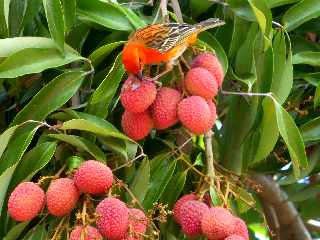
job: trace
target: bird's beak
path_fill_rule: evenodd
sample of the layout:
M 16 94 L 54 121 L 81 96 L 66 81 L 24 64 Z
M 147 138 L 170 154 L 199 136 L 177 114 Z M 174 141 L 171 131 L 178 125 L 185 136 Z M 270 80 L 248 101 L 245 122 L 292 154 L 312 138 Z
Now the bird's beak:
M 143 78 L 143 74 L 141 69 L 136 75 L 136 77 L 140 80 L 144 79 Z

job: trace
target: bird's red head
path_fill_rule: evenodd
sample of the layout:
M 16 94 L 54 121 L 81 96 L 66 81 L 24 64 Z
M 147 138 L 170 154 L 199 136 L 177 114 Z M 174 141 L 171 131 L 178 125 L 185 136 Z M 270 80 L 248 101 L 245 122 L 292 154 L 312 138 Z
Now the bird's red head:
M 140 50 L 140 46 L 137 44 L 126 44 L 124 48 L 122 54 L 122 61 L 127 72 L 134 74 L 137 76 L 141 76 L 143 68 L 144 68 L 145 60 L 144 56 Z

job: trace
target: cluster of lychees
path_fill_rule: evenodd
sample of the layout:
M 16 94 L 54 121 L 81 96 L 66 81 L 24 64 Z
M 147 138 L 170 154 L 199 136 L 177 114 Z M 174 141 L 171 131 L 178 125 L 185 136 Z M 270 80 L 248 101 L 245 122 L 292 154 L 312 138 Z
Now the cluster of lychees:
M 176 203 L 173 210 L 174 218 L 177 223 L 181 225 L 182 230 L 187 236 L 192 237 L 202 235 L 206 236 L 210 240 L 249 240 L 249 236 L 247 227 L 244 221 L 241 219 L 232 215 L 227 209 L 220 207 L 211 207 L 211 204 L 204 198 L 202 202 L 195 193 L 190 193 L 180 198 Z
M 46 193 L 42 189 L 39 185 L 32 182 L 24 182 L 19 184 L 10 195 L 8 203 L 8 211 L 11 217 L 17 221 L 28 221 L 37 216 L 46 204 L 49 213 L 54 216 L 59 217 L 67 215 L 75 208 L 81 193 L 96 195 L 105 193 L 112 187 L 113 179 L 113 175 L 110 168 L 102 163 L 94 160 L 89 160 L 80 165 L 73 178 L 59 178 L 51 181 Z M 118 199 L 113 197 L 107 197 L 98 204 L 95 211 L 97 228 L 89 225 L 79 225 L 75 226 L 70 235 L 70 240 L 101 240 L 105 237 L 112 240 L 135 240 L 142 239 L 142 235 L 146 232 L 147 224 L 147 218 L 143 211 L 135 208 L 128 208 L 125 203 Z
M 131 138 L 135 140 L 140 140 L 147 136 L 153 128 L 161 130 L 171 127 L 180 121 L 182 125 L 195 134 L 203 134 L 212 128 L 216 119 L 216 107 L 212 99 L 217 95 L 219 87 L 221 87 L 223 79 L 223 69 L 218 59 L 215 55 L 208 53 L 204 53 L 197 56 L 193 61 L 190 69 L 187 73 L 183 82 L 184 89 L 189 94 L 184 98 L 181 92 L 176 89 L 169 87 L 162 87 L 157 90 L 156 85 L 152 80 L 146 77 L 142 81 L 133 76 L 129 76 L 123 85 L 120 97 L 121 102 L 125 110 L 122 117 L 122 127 L 124 132 Z

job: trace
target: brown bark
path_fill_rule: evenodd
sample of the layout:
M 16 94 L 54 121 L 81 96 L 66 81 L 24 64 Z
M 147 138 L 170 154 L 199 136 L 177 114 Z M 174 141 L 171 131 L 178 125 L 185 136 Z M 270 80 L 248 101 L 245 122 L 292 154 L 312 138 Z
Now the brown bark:
M 312 240 L 311 236 L 299 215 L 293 203 L 289 201 L 286 193 L 282 191 L 278 184 L 269 177 L 262 175 L 254 175 L 253 178 L 258 184 L 262 186 L 262 190 L 259 194 L 262 203 L 265 211 L 267 220 L 272 233 L 273 233 L 272 239 L 291 240 Z M 269 212 L 274 210 L 274 212 Z

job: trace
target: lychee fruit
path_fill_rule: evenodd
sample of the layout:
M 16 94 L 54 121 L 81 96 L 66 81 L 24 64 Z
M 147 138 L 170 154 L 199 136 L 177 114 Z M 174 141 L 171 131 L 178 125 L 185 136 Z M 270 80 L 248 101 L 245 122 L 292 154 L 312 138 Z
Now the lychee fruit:
M 134 113 L 127 111 L 125 111 L 122 116 L 122 120 L 121 123 L 124 133 L 129 137 L 134 140 L 140 140 L 146 137 L 151 131 L 153 127 L 153 121 L 149 111 L 146 111 L 142 113 Z
M 145 214 L 142 210 L 134 208 L 130 208 L 132 209 L 129 209 L 129 232 L 131 232 L 134 236 L 139 237 L 139 235 L 143 234 L 146 232 L 147 224 L 147 219 Z
M 216 106 L 213 102 L 212 100 L 207 100 L 207 103 L 210 109 L 211 113 L 211 120 L 212 124 L 214 124 L 217 118 L 217 115 Z
M 78 190 L 75 185 L 73 180 L 68 178 L 58 178 L 60 179 L 53 180 L 50 184 L 46 194 L 46 200 L 47 206 L 49 213 L 55 216 L 63 216 L 69 214 L 74 208 L 75 207 L 80 195 Z
M 178 200 L 175 204 L 173 210 L 173 214 L 174 220 L 178 223 L 180 223 L 181 215 L 181 206 L 186 202 L 193 200 L 197 200 L 198 198 L 196 194 L 195 193 L 191 193 L 183 196 L 179 199 Z
M 102 240 L 103 238 L 96 228 L 91 226 L 87 226 L 85 227 L 81 226 L 77 226 L 71 231 L 70 236 L 70 240 Z
M 241 236 L 235 235 L 231 235 L 226 238 L 224 239 L 227 240 L 246 240 Z
M 188 92 L 193 95 L 197 95 L 202 97 L 206 99 L 211 99 L 218 94 L 218 86 L 217 81 L 213 75 L 206 69 L 201 67 L 196 67 L 189 70 L 184 80 L 185 86 Z
M 210 240 L 221 240 L 234 233 L 235 226 L 234 225 L 234 218 L 232 214 L 227 210 L 221 207 L 211 207 L 203 216 L 201 222 L 201 226 L 203 234 Z
M 186 202 L 181 206 L 180 215 L 180 224 L 182 228 L 182 230 L 187 236 L 192 237 L 202 234 L 201 224 L 201 220 L 203 216 L 209 209 L 207 205 L 200 201 L 192 200 Z
M 233 234 L 240 236 L 244 238 L 244 240 L 249 240 L 249 236 L 248 229 L 246 224 L 241 218 L 235 217 L 234 222 L 235 229 L 234 230 Z
M 178 108 L 178 116 L 183 125 L 188 129 L 195 134 L 203 134 L 212 128 L 213 124 L 211 111 L 205 99 L 199 96 L 191 96 L 184 99 L 179 103 Z
M 32 219 L 37 216 L 42 209 L 44 205 L 45 201 L 45 194 L 43 190 L 36 184 L 32 182 L 23 182 L 18 185 L 11 194 L 8 201 L 8 213 L 14 220 L 19 221 L 28 221 Z
M 74 176 L 74 182 L 76 186 L 81 192 L 93 194 L 98 194 L 105 193 L 112 185 L 113 180 L 113 176 L 112 172 L 110 168 L 104 164 L 98 161 L 90 160 L 83 163 L 76 172 Z
M 142 80 L 140 80 L 133 76 L 130 76 L 125 82 L 123 85 L 120 96 L 120 99 L 123 106 L 126 110 L 131 112 L 138 113 L 144 112 L 153 102 L 155 100 L 157 91 L 156 89 L 156 85 L 151 80 L 146 78 Z
M 221 87 L 223 80 L 224 75 L 223 70 L 223 69 L 219 60 L 216 56 L 210 53 L 205 53 L 198 55 L 193 61 L 191 66 L 193 67 L 191 68 L 201 67 L 207 69 L 215 78 L 219 87 Z
M 155 128 L 158 129 L 165 129 L 172 126 L 178 122 L 177 110 L 178 104 L 181 99 L 181 95 L 180 92 L 174 89 L 166 87 L 162 87 L 158 92 L 156 98 L 151 107 L 152 118 L 153 118 Z
M 120 239 L 126 235 L 128 228 L 129 220 L 129 216 L 128 209 L 125 204 L 125 203 L 117 199 L 112 197 L 108 197 L 99 203 L 96 209 L 97 221 L 96 221 L 99 232 L 106 238 L 112 240 Z

